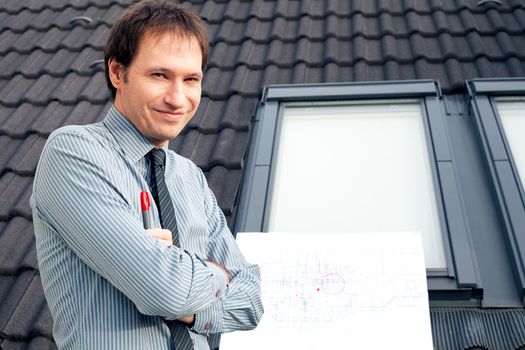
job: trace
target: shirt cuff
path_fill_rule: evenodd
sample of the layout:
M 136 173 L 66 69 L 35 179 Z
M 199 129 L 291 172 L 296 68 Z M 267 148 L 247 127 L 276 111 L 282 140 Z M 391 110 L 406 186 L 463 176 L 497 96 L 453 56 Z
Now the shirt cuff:
M 195 313 L 195 321 L 193 327 L 190 329 L 196 333 L 203 334 L 222 333 L 223 325 L 223 307 L 222 302 L 218 297 L 208 308 L 199 312 Z
M 212 284 L 215 295 L 215 299 L 210 306 L 206 309 L 196 313 L 194 324 L 191 330 L 197 333 L 203 334 L 218 333 L 222 333 L 223 323 L 223 306 L 220 298 L 225 294 L 228 287 L 227 278 L 223 270 L 214 264 L 208 262 L 207 265 L 212 271 L 213 275 Z

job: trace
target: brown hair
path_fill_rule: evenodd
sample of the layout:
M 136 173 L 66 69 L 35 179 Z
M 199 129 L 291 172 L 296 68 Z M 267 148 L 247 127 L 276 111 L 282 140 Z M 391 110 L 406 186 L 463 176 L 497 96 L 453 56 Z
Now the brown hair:
M 208 39 L 206 31 L 200 18 L 195 13 L 176 4 L 163 1 L 155 1 L 149 0 L 142 1 L 129 7 L 116 22 L 112 28 L 104 51 L 105 69 L 106 81 L 114 99 L 116 91 L 110 80 L 108 63 L 110 58 L 114 57 L 122 65 L 127 68 L 135 56 L 141 39 L 146 32 L 158 34 L 166 32 L 171 32 L 178 35 L 182 38 L 187 37 L 194 37 L 197 41 L 200 47 L 202 55 L 202 71 L 206 68 L 208 53 Z

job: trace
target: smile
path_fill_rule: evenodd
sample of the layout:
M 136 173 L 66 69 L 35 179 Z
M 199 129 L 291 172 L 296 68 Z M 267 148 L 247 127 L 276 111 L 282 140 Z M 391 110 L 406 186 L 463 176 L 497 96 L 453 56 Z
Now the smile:
M 156 112 L 161 114 L 172 120 L 177 120 L 182 118 L 186 115 L 185 114 L 184 112 L 176 112 L 160 110 L 154 109 Z

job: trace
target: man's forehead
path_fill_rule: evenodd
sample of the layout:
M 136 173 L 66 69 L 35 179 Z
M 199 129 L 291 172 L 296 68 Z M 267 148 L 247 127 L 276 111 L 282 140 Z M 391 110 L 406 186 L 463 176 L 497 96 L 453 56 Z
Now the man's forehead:
M 182 33 L 172 30 L 164 30 L 160 31 L 156 30 L 148 30 L 142 36 L 139 42 L 139 47 L 146 43 L 151 46 L 162 45 L 166 45 L 168 44 L 185 49 L 192 48 L 195 46 L 200 48 L 198 41 L 196 37 L 190 34 L 186 34 Z

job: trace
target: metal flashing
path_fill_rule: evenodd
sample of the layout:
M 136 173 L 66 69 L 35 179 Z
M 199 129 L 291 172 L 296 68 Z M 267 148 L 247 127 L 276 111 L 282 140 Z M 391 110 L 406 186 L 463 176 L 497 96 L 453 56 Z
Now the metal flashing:
M 432 80 L 408 80 L 406 81 L 394 81 L 347 83 L 304 84 L 296 84 L 270 85 L 265 87 L 263 97 L 263 102 L 274 100 L 285 101 L 298 101 L 356 99 L 366 99 L 371 98 L 376 99 L 387 98 L 404 98 L 430 96 L 441 96 L 441 90 L 438 83 Z

